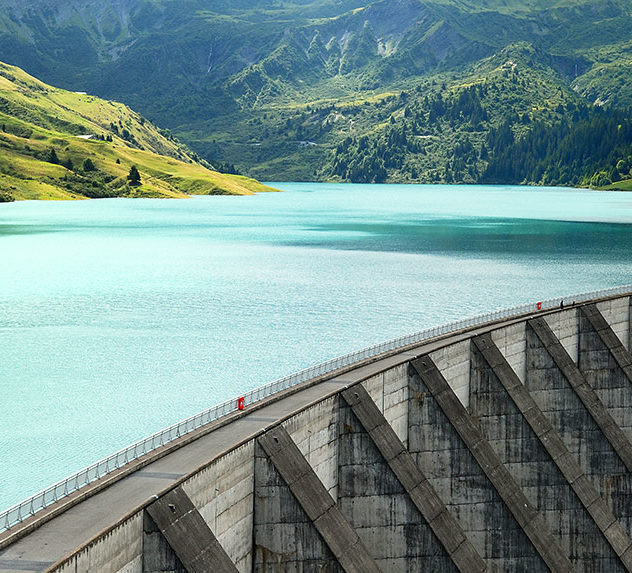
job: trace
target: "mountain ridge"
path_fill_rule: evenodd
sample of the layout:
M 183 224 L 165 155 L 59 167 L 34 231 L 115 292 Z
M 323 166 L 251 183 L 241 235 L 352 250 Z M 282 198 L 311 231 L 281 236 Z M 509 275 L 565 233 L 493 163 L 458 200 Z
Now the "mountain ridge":
M 445 87 L 448 95 L 467 83 L 485 81 L 485 62 L 521 45 L 532 46 L 529 74 L 550 91 L 560 90 L 565 96 L 550 109 L 529 110 L 530 121 L 572 121 L 572 114 L 558 113 L 556 108 L 579 105 L 619 108 L 632 103 L 632 84 L 627 66 L 632 60 L 632 23 L 630 6 L 622 0 L 557 0 L 487 0 L 483 2 L 447 0 L 329 0 L 318 2 L 310 0 L 254 0 L 237 2 L 122 0 L 101 7 L 95 0 L 79 1 L 39 0 L 36 7 L 27 8 L 12 0 L 0 0 L 0 55 L 34 65 L 32 69 L 67 86 L 123 101 L 170 129 L 207 160 L 234 163 L 239 171 L 268 180 L 298 179 L 307 180 L 338 178 L 329 167 L 335 159 L 337 147 L 349 137 L 379 137 L 379 120 L 369 124 L 361 107 L 388 93 L 417 99 L 418 88 L 434 94 L 433 84 Z M 425 170 L 423 178 L 412 177 L 412 168 L 404 172 L 386 167 L 388 181 L 446 181 L 445 159 L 449 152 L 435 153 L 433 165 L 408 148 L 405 161 Z M 508 77 L 500 84 L 499 104 L 505 106 L 508 117 L 523 113 L 531 95 L 519 102 Z M 296 128 L 297 110 L 309 106 L 320 110 Z M 500 126 L 497 121 L 481 124 L 487 134 Z M 468 165 L 482 178 L 479 160 Z M 512 127 L 518 136 L 526 130 L 519 122 Z M 83 55 L 76 55 L 75 46 L 84 46 Z M 73 44 L 72 57 L 63 60 Z

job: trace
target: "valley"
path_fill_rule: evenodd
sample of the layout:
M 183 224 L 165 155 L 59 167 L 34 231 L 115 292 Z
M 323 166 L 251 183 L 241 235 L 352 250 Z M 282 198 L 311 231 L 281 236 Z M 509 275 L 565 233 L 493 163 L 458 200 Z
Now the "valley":
M 0 0 L 0 59 L 19 65 L 49 83 L 123 102 L 175 135 L 206 161 L 221 171 L 244 174 L 262 180 L 447 183 L 522 183 L 627 188 L 632 164 L 632 143 L 628 128 L 631 97 L 632 33 L 630 4 L 622 0 L 497 1 L 391 0 L 254 0 L 238 2 L 119 0 L 110 3 L 40 0 L 26 7 L 16 0 Z M 615 147 L 595 149 L 584 141 L 601 137 L 590 129 L 607 124 L 609 130 L 624 126 L 622 135 L 607 139 Z M 526 148 L 533 153 L 525 169 L 504 168 L 507 162 L 522 166 Z M 560 164 L 568 149 L 580 150 L 569 166 Z

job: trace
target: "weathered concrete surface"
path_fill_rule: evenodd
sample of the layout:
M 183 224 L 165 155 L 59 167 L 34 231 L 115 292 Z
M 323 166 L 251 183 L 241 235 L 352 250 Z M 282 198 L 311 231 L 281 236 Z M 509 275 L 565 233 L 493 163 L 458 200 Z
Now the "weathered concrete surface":
M 582 318 L 586 319 L 601 341 L 607 348 L 619 367 L 623 370 L 627 377 L 632 383 L 632 356 L 626 348 L 611 326 L 606 320 L 599 310 L 597 305 L 588 304 L 581 308 Z M 582 320 L 582 326 L 588 331 L 586 322 Z
M 438 350 L 429 354 L 431 358 L 454 392 L 461 402 L 465 407 L 469 407 L 470 389 L 469 385 L 470 361 L 470 354 L 469 341 L 463 341 Z
M 252 525 L 254 506 L 254 442 L 249 442 L 219 458 L 183 483 L 182 488 L 187 494 L 238 570 L 245 572 L 252 570 Z
M 107 535 L 100 539 L 94 544 L 77 554 L 61 568 L 57 570 L 64 573 L 70 573 L 96 571 L 106 573 L 144 573 L 143 566 L 143 514 L 138 514 Z M 11 571 L 10 567 L 1 566 L 1 571 Z M 20 564 L 16 563 L 16 570 L 24 571 Z M 48 567 L 42 567 L 39 571 L 44 571 Z
M 333 499 L 337 500 L 338 474 L 338 434 L 339 396 L 333 396 L 297 414 L 284 422 L 283 426 L 308 462 Z
M 257 509 L 267 500 L 264 511 L 256 509 L 255 534 L 257 549 L 257 557 L 254 570 L 272 571 L 292 568 L 301 569 L 308 564 L 310 568 L 320 569 L 324 567 L 333 568 L 332 559 L 314 534 L 316 530 L 329 550 L 343 569 L 349 573 L 380 573 L 377 565 L 356 533 L 344 518 L 333 500 L 285 429 L 278 427 L 269 431 L 258 439 L 258 443 L 265 452 L 271 463 L 282 478 L 284 485 L 277 482 L 278 501 L 287 496 L 288 489 L 301 507 L 301 511 L 294 511 L 290 519 L 284 519 L 281 512 L 287 509 L 271 498 L 271 479 L 276 477 L 264 463 L 257 464 L 262 470 L 264 480 L 257 479 Z M 290 553 L 287 546 L 277 547 L 279 542 L 287 544 L 288 537 L 279 533 L 278 528 L 284 528 L 289 523 L 294 529 L 294 552 Z M 265 547 L 266 551 L 282 556 L 277 569 L 264 559 L 268 554 L 258 549 Z M 269 517 L 263 523 L 277 527 L 261 528 L 260 514 Z M 269 511 L 271 507 L 279 511 L 279 520 L 274 520 L 277 516 Z M 263 545 L 260 540 L 274 545 L 274 550 L 268 545 Z M 309 521 L 299 521 L 304 514 Z
M 498 347 L 509 364 L 522 382 L 526 381 L 526 321 L 520 323 L 497 329 L 491 332 L 492 339 Z
M 457 571 L 456 567 L 445 549 L 383 457 L 370 436 L 348 405 L 341 405 L 341 431 L 339 452 L 340 480 L 338 503 L 340 510 L 369 549 L 382 571 L 402 572 L 423 571 Z
M 545 321 L 560 343 L 574 362 L 577 362 L 578 352 L 579 331 L 578 324 L 578 307 L 572 307 L 572 308 L 542 317 L 541 320 Z
M 627 296 L 623 296 L 605 301 L 596 302 L 595 305 L 615 334 L 627 350 L 631 349 L 629 341 L 632 331 L 630 328 L 630 305 L 632 301 L 631 297 Z
M 411 362 L 423 383 L 470 452 L 513 516 L 513 521 L 505 518 L 504 524 L 508 525 L 506 533 L 501 528 L 497 542 L 504 544 L 506 540 L 505 534 L 514 532 L 518 534 L 507 543 L 516 551 L 515 555 L 510 555 L 506 563 L 493 563 L 497 569 L 527 570 L 531 571 L 546 570 L 545 565 L 554 571 L 569 571 L 573 569 L 567 557 L 541 516 L 534 508 L 481 431 L 479 426 L 465 409 L 428 355 Z M 530 551 L 521 535 L 527 536 L 540 559 Z M 512 525 L 514 520 L 519 525 L 518 529 Z M 474 393 L 472 384 L 469 392 Z M 472 398 L 470 398 L 470 408 L 472 408 Z M 499 556 L 504 557 L 502 550 Z
M 542 514 L 572 562 L 587 571 L 624 570 L 624 565 L 632 566 L 632 542 L 592 484 L 538 405 L 504 358 L 488 334 L 473 338 L 472 359 L 472 388 L 473 394 L 472 411 L 480 417 L 480 426 L 504 464 L 509 469 L 524 492 Z M 530 375 L 528 361 L 527 380 Z
M 210 571 L 216 571 L 220 573 L 236 573 L 237 569 L 200 514 L 182 488 L 178 487 L 158 499 L 147 508 L 147 512 L 171 547 L 188 573 L 206 573 Z
M 527 537 L 455 429 L 415 370 L 410 367 L 410 441 L 409 450 L 428 479 L 486 563 L 490 571 L 546 571 L 547 569 Z
M 371 398 L 362 385 L 359 384 L 342 393 L 342 396 L 374 443 L 384 459 L 440 542 L 459 571 L 466 572 L 484 571 L 487 566 L 465 535 L 459 524 L 447 510 L 445 505 L 419 468 L 384 416 L 380 412 Z
M 577 571 L 620 570 L 629 567 L 630 492 L 630 435 L 632 431 L 632 358 L 625 346 L 629 335 L 630 296 L 598 302 L 597 308 L 579 306 L 538 315 L 546 321 L 526 326 L 532 315 L 461 331 L 358 366 L 278 396 L 256 410 L 232 415 L 229 425 L 203 429 L 194 440 L 143 467 L 97 494 L 99 483 L 78 493 L 76 500 L 91 496 L 0 552 L 0 571 L 130 572 L 184 572 L 185 566 L 144 509 L 176 488 L 192 500 L 192 513 L 215 537 L 224 554 L 238 571 L 314 570 L 368 570 L 377 563 L 387 571 L 480 569 L 480 556 L 489 571 L 571 570 L 571 559 Z M 292 444 L 290 461 L 267 454 L 258 442 L 278 431 Z M 372 399 L 366 414 L 348 405 L 341 395 L 356 386 Z M 472 349 L 472 338 L 487 334 L 490 346 Z M 423 369 L 423 360 L 431 361 L 420 375 L 410 362 Z M 299 466 L 303 476 L 290 475 Z M 360 555 L 358 539 L 367 550 Z M 8 537 L 0 534 L 0 548 Z
M 159 528 L 146 511 L 144 515 L 142 550 L 142 562 L 138 571 L 142 571 L 142 573 L 187 573 L 186 569 L 167 540 L 164 536 Z
M 581 460 L 586 460 L 589 473 L 599 475 L 604 471 L 608 482 L 616 475 L 632 471 L 632 444 L 618 426 L 591 386 L 544 321 L 536 319 L 529 321 L 529 346 L 527 352 L 530 358 L 529 380 L 527 385 L 532 395 L 544 410 L 550 411 L 550 417 L 557 425 L 568 446 L 573 448 L 575 457 Z M 612 459 L 613 452 L 618 456 L 619 461 Z M 610 468 L 603 455 L 612 462 Z M 610 448 L 602 441 L 604 437 L 609 443 Z M 597 430 L 601 435 L 593 435 Z M 581 408 L 577 400 L 581 401 Z
M 603 328 L 602 323 L 600 330 L 596 330 L 591 321 L 596 319 L 595 309 L 582 310 L 579 316 L 579 329 L 580 327 L 578 366 L 585 378 L 607 409 L 619 428 L 626 434 L 628 440 L 632 441 L 632 384 L 622 365 L 618 363 L 610 348 L 604 339 L 608 334 Z M 611 339 L 612 349 L 617 348 L 616 342 Z M 624 353 L 618 352 L 618 356 Z M 621 351 L 622 347 L 617 347 Z
M 255 450 L 255 498 L 253 527 L 254 551 L 252 572 L 299 570 L 301 566 L 308 570 L 342 571 L 342 568 L 305 511 L 301 506 L 270 458 L 261 446 L 257 444 Z

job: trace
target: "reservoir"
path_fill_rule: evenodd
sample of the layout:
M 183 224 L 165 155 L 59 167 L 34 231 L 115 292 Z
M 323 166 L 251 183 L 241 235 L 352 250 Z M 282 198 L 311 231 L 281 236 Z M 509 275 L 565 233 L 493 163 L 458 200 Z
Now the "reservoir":
M 271 184 L 285 191 L 248 197 L 198 197 L 187 200 L 109 200 L 66 202 L 25 202 L 0 205 L 0 510 L 77 470 L 161 428 L 233 396 L 304 367 L 394 337 L 499 308 L 632 282 L 632 194 L 553 188 L 299 184 Z

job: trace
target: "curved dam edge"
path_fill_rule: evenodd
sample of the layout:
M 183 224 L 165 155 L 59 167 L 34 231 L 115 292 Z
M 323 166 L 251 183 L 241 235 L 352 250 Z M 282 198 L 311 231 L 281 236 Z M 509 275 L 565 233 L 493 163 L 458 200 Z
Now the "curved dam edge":
M 514 564 L 570 570 L 588 555 L 570 551 L 576 541 L 564 528 L 552 527 L 552 508 L 536 506 L 545 485 L 535 483 L 519 465 L 528 465 L 521 448 L 532 452 L 539 443 L 539 456 L 569 484 L 569 511 L 586 513 L 584 532 L 604 541 L 590 550 L 600 566 L 629 569 L 630 547 L 628 515 L 600 490 L 604 478 L 585 466 L 584 451 L 572 452 L 573 442 L 551 405 L 556 391 L 583 397 L 602 447 L 614 451 L 611 457 L 621 465 L 610 477 L 629 473 L 632 463 L 626 413 L 597 395 L 598 373 L 618 367 L 617 376 L 629 382 L 630 294 L 587 302 L 575 307 L 531 313 L 448 334 L 292 388 L 253 407 L 213 423 L 169 448 L 159 459 L 137 461 L 121 475 L 109 476 L 108 483 L 94 483 L 64 507 L 51 508 L 48 523 L 39 514 L 19 532 L 6 532 L 0 557 L 0 569 L 7 571 L 98 571 L 193 570 L 203 556 L 190 554 L 160 511 L 162 500 L 177 496 L 164 507 L 192 504 L 187 514 L 207 526 L 203 546 L 215 547 L 214 564 L 224 558 L 225 570 L 283 570 L 291 560 L 324 564 L 348 570 L 399 570 L 413 556 L 441 569 L 481 570 Z M 496 514 L 503 508 L 503 530 L 516 532 L 510 553 L 499 558 L 494 544 L 481 538 L 486 518 L 468 513 L 480 502 L 447 494 L 461 478 L 444 458 L 449 453 L 463 450 L 470 458 L 472 480 L 487 484 Z M 524 449 L 515 444 L 527 438 L 506 438 L 489 434 L 495 414 L 490 406 L 503 391 L 518 410 L 511 415 L 536 434 Z M 426 445 L 417 433 L 422 426 L 430 435 L 445 430 L 447 443 Z M 385 506 L 396 507 L 396 523 L 379 523 L 376 516 Z M 173 561 L 173 568 L 146 569 L 159 554 Z M 375 467 L 392 491 L 383 491 L 369 468 Z M 309 554 L 300 555 L 287 537 L 299 538 Z M 404 529 L 415 528 L 424 543 L 411 543 Z M 555 389 L 541 388 L 559 371 Z M 285 445 L 283 457 L 275 454 L 276 438 Z M 501 390 L 480 389 L 493 378 Z M 502 413 L 502 426 L 508 428 L 509 413 Z M 418 416 L 433 403 L 428 419 Z M 277 506 L 277 497 L 292 511 Z M 594 366 L 607 355 L 602 369 Z M 626 393 L 626 383 L 616 387 Z M 520 393 L 530 383 L 534 388 Z

